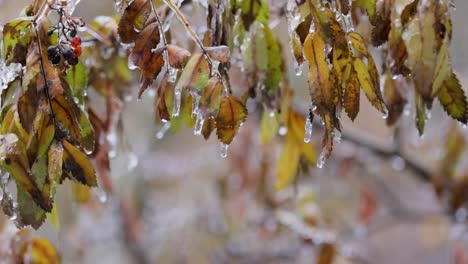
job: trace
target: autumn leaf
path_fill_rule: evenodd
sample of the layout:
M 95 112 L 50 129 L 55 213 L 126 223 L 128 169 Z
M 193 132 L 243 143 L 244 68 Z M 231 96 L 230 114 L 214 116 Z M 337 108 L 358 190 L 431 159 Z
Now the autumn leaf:
M 387 125 L 392 125 L 396 123 L 400 117 L 403 112 L 404 108 L 406 104 L 406 100 L 401 94 L 399 90 L 396 85 L 396 81 L 394 80 L 390 71 L 387 71 L 386 77 L 384 85 L 384 99 L 386 106 L 388 110 L 388 115 L 386 119 Z
M 311 93 L 314 103 L 319 106 L 327 108 L 332 106 L 334 103 L 335 95 L 333 95 L 330 88 L 328 84 L 330 72 L 325 57 L 325 42 L 318 33 L 310 33 L 306 39 L 304 43 L 304 52 L 305 56 L 309 63 L 309 71 L 308 76 L 310 93 Z
M 225 63 L 229 61 L 231 56 L 230 48 L 228 46 L 222 45 L 221 46 L 205 47 L 205 49 L 209 57 L 214 60 Z
M 345 83 L 344 92 L 342 100 L 342 103 L 343 107 L 348 115 L 350 119 L 354 121 L 359 111 L 360 105 L 360 85 L 359 80 L 356 73 L 353 71 L 346 82 Z
M 71 89 L 72 89 L 74 97 L 78 99 L 78 104 L 83 104 L 84 100 L 84 96 L 88 83 L 88 77 L 87 73 L 86 68 L 83 62 L 80 60 L 77 65 L 73 65 L 67 70 L 66 79 L 67 82 Z
M 231 95 L 230 96 L 224 97 L 221 101 L 219 111 L 216 120 L 217 135 L 219 140 L 223 143 L 227 145 L 231 143 L 237 132 L 240 126 L 245 120 L 247 116 L 247 110 L 244 104 L 235 97 Z
M 332 264 L 334 261 L 336 254 L 337 254 L 335 246 L 333 244 L 325 243 L 320 246 L 320 247 L 317 258 L 317 264 Z
M 363 91 L 371 103 L 375 108 L 381 112 L 385 112 L 385 109 L 380 89 L 375 83 L 375 79 L 371 75 L 371 69 L 366 66 L 363 61 L 359 58 L 355 58 L 353 63 L 354 69 L 357 75 L 360 84 Z
M 176 87 L 185 88 L 199 92 L 203 91 L 206 87 L 208 83 L 208 80 L 210 76 L 210 68 L 208 62 L 202 53 L 196 53 L 190 58 L 185 67 L 183 72 L 178 81 Z
M 143 28 L 148 17 L 150 13 L 151 7 L 149 2 L 145 0 L 133 0 L 127 7 L 124 11 L 119 23 L 118 28 L 118 33 L 121 39 L 121 43 L 129 44 L 133 42 L 137 39 L 138 34 Z
M 32 25 L 31 21 L 19 18 L 9 22 L 3 26 L 3 58 L 8 63 L 20 63 L 24 65 L 26 64 L 26 57 L 28 53 L 28 47 L 32 39 Z
M 183 69 L 184 65 L 185 66 L 189 59 L 191 55 L 191 53 L 185 49 L 182 48 L 174 45 L 169 44 L 167 47 L 168 54 L 169 60 L 169 65 L 172 67 L 179 69 Z
M 90 186 L 97 186 L 96 175 L 93 167 L 90 161 L 86 155 L 80 150 L 74 146 L 66 140 L 63 140 L 62 142 L 64 150 L 63 155 L 63 172 L 71 178 L 76 180 L 81 183 Z
M 225 91 L 221 77 L 215 76 L 209 79 L 207 87 L 204 89 L 200 99 L 200 108 L 204 110 L 206 115 L 215 114 L 217 113 L 220 107 L 221 101 Z
M 285 139 L 282 152 L 279 159 L 277 163 L 277 178 L 275 184 L 275 189 L 278 191 L 282 189 L 292 183 L 296 175 L 298 167 L 300 154 L 300 149 L 294 137 L 291 133 L 287 133 Z
M 356 55 L 368 57 L 370 54 L 368 50 L 367 45 L 362 37 L 359 33 L 353 32 L 349 32 L 348 34 L 348 38 L 353 48 L 356 53 Z
M 19 252 L 19 257 L 22 263 L 35 263 L 40 264 L 44 263 L 51 264 L 56 264 L 60 263 L 60 259 L 55 249 L 50 242 L 45 239 L 41 238 L 33 238 L 33 239 L 26 241 L 22 243 Z
M 467 99 L 465 94 L 462 88 L 456 75 L 453 72 L 449 79 L 445 81 L 440 90 L 438 94 L 438 98 L 445 111 L 453 118 L 465 124 L 467 123 L 468 115 Z

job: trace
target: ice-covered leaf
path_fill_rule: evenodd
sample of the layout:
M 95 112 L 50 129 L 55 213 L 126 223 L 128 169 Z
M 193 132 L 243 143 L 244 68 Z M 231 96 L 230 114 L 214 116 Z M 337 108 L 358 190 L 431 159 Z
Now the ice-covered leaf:
M 120 20 L 118 28 L 118 33 L 121 39 L 122 43 L 128 44 L 133 42 L 137 39 L 138 33 L 142 30 L 144 26 L 146 21 L 150 14 L 151 8 L 149 1 L 145 0 L 135 0 L 129 4 L 125 10 Z
M 370 55 L 367 45 L 364 40 L 362 36 L 358 33 L 354 32 L 349 32 L 348 34 L 348 38 L 354 50 L 357 54 L 356 55 L 362 56 L 366 56 L 366 57 Z
M 78 99 L 78 104 L 83 104 L 84 96 L 88 83 L 88 77 L 87 73 L 86 68 L 83 62 L 80 60 L 77 65 L 72 65 L 67 71 L 66 80 L 71 89 L 72 89 L 74 97 Z
M 345 83 L 344 91 L 342 101 L 343 108 L 344 108 L 350 119 L 354 121 L 359 111 L 360 107 L 360 85 L 359 80 L 356 73 L 353 70 L 352 72 L 348 79 Z
M 32 21 L 20 18 L 19 18 L 5 24 L 3 28 L 3 57 L 7 63 L 20 63 L 25 65 L 26 61 L 26 57 L 28 53 L 28 47 L 32 39 L 33 34 L 32 31 Z
M 238 99 L 231 95 L 230 96 L 224 97 L 221 101 L 220 106 L 216 120 L 217 135 L 219 140 L 224 144 L 229 145 L 232 141 L 237 133 L 240 126 L 245 120 L 247 116 L 247 110 L 244 104 Z
M 230 49 L 228 46 L 222 45 L 220 46 L 206 47 L 205 49 L 209 57 L 217 61 L 222 62 L 227 62 L 230 60 L 231 54 Z
M 169 44 L 167 47 L 168 54 L 169 58 L 169 65 L 174 68 L 181 69 L 185 66 L 191 55 L 191 53 L 187 50 L 177 46 Z
M 200 101 L 200 108 L 208 114 L 214 114 L 218 112 L 222 98 L 224 94 L 224 88 L 223 83 L 219 76 L 214 76 L 209 79 L 207 87 L 204 90 L 201 96 Z
M 467 99 L 465 94 L 456 75 L 453 72 L 449 79 L 445 81 L 440 90 L 438 94 L 438 98 L 444 109 L 451 117 L 465 124 L 467 123 L 468 115 Z
M 66 140 L 63 140 L 62 142 L 64 150 L 63 155 L 63 172 L 71 178 L 76 180 L 81 183 L 90 186 L 97 186 L 97 182 L 95 172 L 93 167 L 89 159 L 83 152 L 73 145 Z
M 380 87 L 376 86 L 375 81 L 371 74 L 371 68 L 368 68 L 360 58 L 355 58 L 353 62 L 354 69 L 357 75 L 360 84 L 363 91 L 366 95 L 369 100 L 374 107 L 381 112 L 385 112 L 385 107 L 383 101 L 380 89 Z
M 135 46 L 132 52 L 129 57 L 129 60 L 131 60 L 135 66 L 142 70 L 144 77 L 151 81 L 156 78 L 159 73 L 164 65 L 163 53 L 164 49 L 160 48 L 156 49 L 156 48 L 160 41 L 160 34 L 158 26 L 154 22 L 144 28 L 142 32 L 139 35 L 135 42 Z
M 185 88 L 199 92 L 203 91 L 208 84 L 208 80 L 210 76 L 210 67 L 205 57 L 202 53 L 196 53 L 189 59 L 177 84 L 181 88 Z
M 43 223 L 46 217 L 46 212 L 40 207 L 36 203 L 31 197 L 29 193 L 21 187 L 17 187 L 17 198 L 19 217 L 19 222 L 21 226 L 26 225 L 32 226 L 33 228 L 38 229 Z

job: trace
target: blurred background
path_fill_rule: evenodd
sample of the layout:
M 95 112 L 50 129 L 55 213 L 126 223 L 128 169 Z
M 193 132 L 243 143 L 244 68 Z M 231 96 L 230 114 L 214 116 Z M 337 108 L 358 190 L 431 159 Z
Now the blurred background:
M 467 210 L 461 209 L 452 214 L 447 212 L 447 199 L 437 197 L 432 184 L 445 154 L 445 140 L 451 131 L 461 131 L 464 137 L 468 136 L 468 130 L 448 118 L 437 102 L 434 106 L 424 137 L 419 137 L 412 121 L 412 111 L 408 111 L 398 125 L 405 156 L 391 151 L 394 129 L 386 127 L 384 119 L 365 100 L 361 100 L 361 111 L 354 123 L 344 117 L 344 130 L 343 139 L 322 169 L 309 168 L 301 174 L 296 184 L 277 193 L 274 189 L 276 165 L 282 146 L 281 140 L 267 146 L 260 145 L 259 115 L 252 113 L 229 149 L 227 158 L 221 158 L 219 143 L 213 137 L 207 142 L 188 129 L 173 135 L 168 132 L 161 140 L 155 136 L 163 125 L 154 122 L 153 99 L 147 92 L 139 102 L 134 96 L 126 102 L 122 115 L 123 129 L 116 155 L 111 161 L 111 177 L 114 193 L 111 197 L 99 189 L 92 190 L 90 201 L 84 204 L 75 202 L 71 185 L 67 182 L 59 188 L 56 200 L 60 218 L 60 230 L 47 222 L 33 234 L 49 239 L 60 254 L 64 263 L 315 263 L 320 255 L 336 253 L 333 263 L 443 263 L 468 264 L 468 241 Z M 467 22 L 468 1 L 455 0 L 456 9 L 452 10 L 454 26 L 451 58 L 453 66 L 466 91 L 468 87 L 468 31 Z M 296 77 L 290 55 L 285 20 L 278 20 L 274 33 L 282 40 L 291 82 L 296 92 L 297 104 L 307 108 L 308 100 L 305 76 Z M 96 15 L 111 15 L 116 12 L 112 0 L 96 1 L 82 0 L 74 14 L 90 22 Z M 7 251 L 9 240 L 18 229 L 0 212 L 0 264 Z M 0 0 L 0 24 L 14 18 L 29 1 L 23 0 Z M 456 169 L 455 178 L 468 176 L 468 154 L 466 150 Z M 313 141 L 319 148 L 321 133 L 316 132 Z M 135 96 L 139 87 L 136 82 L 133 89 Z

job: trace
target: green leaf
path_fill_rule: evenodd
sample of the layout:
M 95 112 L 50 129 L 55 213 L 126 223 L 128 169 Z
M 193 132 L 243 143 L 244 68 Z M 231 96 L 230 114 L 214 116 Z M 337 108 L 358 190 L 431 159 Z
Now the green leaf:
M 280 47 L 278 42 L 271 29 L 267 25 L 264 28 L 264 35 L 266 44 L 266 48 L 267 56 L 268 63 L 266 71 L 266 78 L 264 82 L 265 88 L 269 96 L 274 96 L 277 90 L 278 90 L 279 84 L 282 78 L 282 56 Z
M 438 98 L 445 111 L 453 118 L 467 125 L 468 118 L 467 113 L 468 109 L 467 104 L 467 99 L 465 94 L 462 88 L 456 75 L 453 72 L 449 79 L 445 81 L 440 90 L 438 94 Z
M 42 208 L 38 206 L 27 191 L 21 187 L 17 186 L 17 197 L 18 209 L 20 220 L 21 225 L 29 225 L 36 229 L 38 229 L 43 223 L 46 217 L 46 212 Z
M 208 80 L 210 76 L 210 68 L 208 62 L 205 57 L 202 53 L 195 53 L 190 59 L 186 65 L 182 74 L 177 84 L 177 86 L 181 88 L 185 88 L 199 92 L 202 92 L 208 84 Z
M 88 78 L 86 68 L 81 59 L 77 65 L 75 65 L 71 66 L 67 71 L 66 80 L 68 83 L 73 92 L 74 97 L 78 99 L 78 104 L 81 105 L 84 103 L 84 96 L 88 83 Z
M 262 117 L 260 123 L 260 134 L 261 144 L 264 145 L 269 144 L 275 137 L 278 131 L 279 127 L 279 123 L 277 119 L 277 116 L 275 112 L 269 112 L 266 108 L 263 112 Z

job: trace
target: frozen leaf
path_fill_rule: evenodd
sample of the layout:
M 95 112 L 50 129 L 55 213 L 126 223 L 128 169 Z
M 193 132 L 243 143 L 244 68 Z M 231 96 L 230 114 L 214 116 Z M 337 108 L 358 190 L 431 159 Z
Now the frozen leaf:
M 348 37 L 350 41 L 355 52 L 360 56 L 366 56 L 366 57 L 370 55 L 367 45 L 362 37 L 359 33 L 353 32 L 349 32 L 348 35 Z
M 20 63 L 25 65 L 26 61 L 26 57 L 28 53 L 28 47 L 32 39 L 32 24 L 30 20 L 16 19 L 11 21 L 4 25 L 3 30 L 3 56 L 7 64 L 12 63 Z
M 210 68 L 208 62 L 202 53 L 197 53 L 192 56 L 186 65 L 182 74 L 179 79 L 177 85 L 181 88 L 186 88 L 200 92 L 207 86 L 210 75 Z
M 191 55 L 191 53 L 185 49 L 179 47 L 174 45 L 169 44 L 167 47 L 168 54 L 169 58 L 169 65 L 172 67 L 179 69 L 183 69 L 189 59 Z
M 142 70 L 144 77 L 151 81 L 156 78 L 159 73 L 164 65 L 163 53 L 164 49 L 160 48 L 156 49 L 156 48 L 160 41 L 160 35 L 158 27 L 155 23 L 153 23 L 144 28 L 144 29 L 139 35 L 135 42 L 135 46 L 132 52 L 129 57 L 129 60 L 131 60 L 135 66 Z
M 329 84 L 328 84 L 330 72 L 325 56 L 325 42 L 318 33 L 310 33 L 306 39 L 304 45 L 304 54 L 309 63 L 309 74 L 308 72 L 309 89 L 315 104 L 321 107 L 330 108 L 334 105 L 335 97 Z
M 355 58 L 353 65 L 363 91 L 373 106 L 381 112 L 384 112 L 385 110 L 381 93 L 380 88 L 376 85 L 375 81 L 375 77 L 373 77 L 375 73 L 371 75 L 372 71 L 372 67 L 368 68 L 360 58 Z
M 200 101 L 200 107 L 208 114 L 215 114 L 218 112 L 222 98 L 224 94 L 224 88 L 223 83 L 219 76 L 215 76 L 210 78 L 207 86 L 204 90 L 201 96 Z
M 291 133 L 287 133 L 281 154 L 279 159 L 277 163 L 277 176 L 275 185 L 275 189 L 278 191 L 282 189 L 292 183 L 296 176 L 299 163 L 300 151 L 299 145 L 297 143 L 295 137 Z
M 38 100 L 37 100 L 39 96 L 35 87 L 29 87 L 22 95 L 19 99 L 18 104 L 18 112 L 19 118 L 23 127 L 27 132 L 31 132 L 33 128 L 33 123 L 36 116 L 36 112 L 38 111 Z
M 216 119 L 217 135 L 219 140 L 224 144 L 229 145 L 232 141 L 237 133 L 240 126 L 245 120 L 247 116 L 247 110 L 244 104 L 235 97 L 231 95 L 232 96 L 224 97 L 221 101 L 219 111 Z
M 207 47 L 205 49 L 209 57 L 213 59 L 224 63 L 229 61 L 231 56 L 230 48 L 228 46 L 222 45 L 221 46 Z
M 312 145 L 304 141 L 305 135 L 305 118 L 303 115 L 292 109 L 289 109 L 288 114 L 288 131 L 287 135 L 293 136 L 298 147 L 300 152 L 301 156 L 305 157 L 307 161 L 311 164 L 316 164 L 316 155 Z
M 50 242 L 45 239 L 41 238 L 33 238 L 33 239 L 23 242 L 20 248 L 19 257 L 22 263 L 35 263 L 40 264 L 44 263 L 51 264 L 56 264 L 60 263 L 60 259 L 55 249 Z
M 74 97 L 78 99 L 78 101 L 79 105 L 84 103 L 84 96 L 88 83 L 88 77 L 84 63 L 80 60 L 78 64 L 76 65 L 70 66 L 70 67 L 67 71 L 66 80 L 71 89 L 72 89 Z
M 442 43 L 442 44 L 438 52 L 435 68 L 435 72 L 434 79 L 432 86 L 432 96 L 436 96 L 439 92 L 443 85 L 446 80 L 451 77 L 452 70 L 449 61 L 449 40 L 447 35 Z
M 134 42 L 137 38 L 138 32 L 142 30 L 149 15 L 151 10 L 151 7 L 149 2 L 145 0 L 135 0 L 129 5 L 128 5 L 123 14 L 119 23 L 118 29 L 118 33 L 121 39 L 122 43 L 128 44 Z
M 46 212 L 40 207 L 36 204 L 27 191 L 20 187 L 17 187 L 17 198 L 19 217 L 19 221 L 21 226 L 26 225 L 32 226 L 33 228 L 38 229 L 43 223 L 46 217 Z
M 342 103 L 343 107 L 348 115 L 350 119 L 354 121 L 359 111 L 360 105 L 360 87 L 359 80 L 356 73 L 353 71 L 348 79 L 345 83 L 344 92 L 342 100 Z
M 56 191 L 56 187 L 60 181 L 61 183 L 62 177 L 63 157 L 64 151 L 62 144 L 55 142 L 50 146 L 48 153 L 48 162 L 47 175 L 48 179 L 46 182 L 47 188 L 43 188 L 49 190 L 49 196 L 54 196 Z
M 19 188 L 26 191 L 32 198 L 38 206 L 39 205 L 44 211 L 50 211 L 52 206 L 49 197 L 44 197 L 42 192 L 30 171 L 30 166 L 24 145 L 19 141 L 16 135 L 12 134 L 9 134 L 0 138 L 0 152 L 1 160 L 0 165 L 9 172 Z
M 93 167 L 90 161 L 86 155 L 80 150 L 64 139 L 62 142 L 64 150 L 63 155 L 63 172 L 71 178 L 76 180 L 81 183 L 90 186 L 97 186 L 96 175 Z
M 264 82 L 265 88 L 267 92 L 270 96 L 274 95 L 278 88 L 279 83 L 281 80 L 283 75 L 282 70 L 282 59 L 281 50 L 278 42 L 272 31 L 269 27 L 264 27 L 264 33 L 266 44 L 266 50 L 267 54 L 268 64 L 266 72 L 266 78 Z
M 467 123 L 468 113 L 467 103 L 467 99 L 465 94 L 462 88 L 456 75 L 453 72 L 449 79 L 445 81 L 440 90 L 438 94 L 438 98 L 444 109 L 451 117 L 465 124 Z
M 402 37 L 408 49 L 408 65 L 412 71 L 416 89 L 422 96 L 428 107 L 432 102 L 432 87 L 435 71 L 435 62 L 437 58 L 436 47 L 436 36 L 434 27 L 435 23 L 435 18 L 434 13 L 430 11 L 432 7 L 431 1 L 423 1 L 418 6 L 418 12 L 414 19 L 408 24 L 407 29 L 403 32 Z

